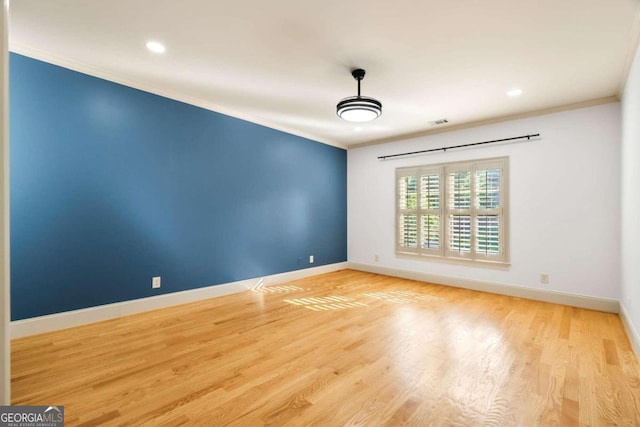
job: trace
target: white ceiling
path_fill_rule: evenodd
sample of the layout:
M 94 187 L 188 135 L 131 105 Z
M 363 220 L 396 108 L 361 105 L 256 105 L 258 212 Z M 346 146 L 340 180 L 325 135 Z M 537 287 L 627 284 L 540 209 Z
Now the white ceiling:
M 11 0 L 10 50 L 334 145 L 347 146 L 435 130 L 427 122 L 446 117 L 453 126 L 619 95 L 638 36 L 639 0 L 330 0 L 312 1 L 294 0 Z M 349 71 L 357 66 L 367 70 L 361 93 L 383 101 L 383 116 L 357 127 L 336 117 L 335 106 L 340 99 L 356 94 L 356 84 Z M 152 54 L 144 46 L 151 39 L 165 43 L 166 54 Z M 522 97 L 510 98 L 505 92 L 517 86 L 524 90 Z

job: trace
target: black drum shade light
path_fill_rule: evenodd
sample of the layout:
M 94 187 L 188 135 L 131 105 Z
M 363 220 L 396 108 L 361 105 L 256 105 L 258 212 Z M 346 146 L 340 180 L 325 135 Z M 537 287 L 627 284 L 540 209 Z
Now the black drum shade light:
M 365 122 L 373 120 L 380 116 L 382 112 L 382 106 L 381 102 L 371 97 L 361 96 L 361 81 L 365 75 L 365 69 L 354 69 L 351 74 L 358 83 L 358 92 L 357 96 L 347 97 L 340 101 L 337 105 L 337 115 L 343 119 L 352 122 Z

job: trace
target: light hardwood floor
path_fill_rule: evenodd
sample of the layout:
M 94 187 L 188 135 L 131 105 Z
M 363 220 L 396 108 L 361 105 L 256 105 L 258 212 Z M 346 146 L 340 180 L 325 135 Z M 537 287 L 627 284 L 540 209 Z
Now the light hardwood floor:
M 13 404 L 65 405 L 67 425 L 173 425 L 304 426 L 376 425 L 457 426 L 640 426 L 640 368 L 617 315 L 346 270 L 275 286 L 12 341 L 12 372 Z

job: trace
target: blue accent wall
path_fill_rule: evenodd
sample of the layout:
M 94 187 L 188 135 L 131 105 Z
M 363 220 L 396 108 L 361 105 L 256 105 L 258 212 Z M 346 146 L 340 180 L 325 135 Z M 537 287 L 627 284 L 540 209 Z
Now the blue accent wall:
M 309 255 L 315 255 L 315 266 L 347 261 L 346 154 L 344 150 L 18 55 L 10 54 L 11 303 L 13 321 L 26 318 L 269 275 L 309 267 Z M 162 276 L 162 289 L 151 289 L 151 277 Z

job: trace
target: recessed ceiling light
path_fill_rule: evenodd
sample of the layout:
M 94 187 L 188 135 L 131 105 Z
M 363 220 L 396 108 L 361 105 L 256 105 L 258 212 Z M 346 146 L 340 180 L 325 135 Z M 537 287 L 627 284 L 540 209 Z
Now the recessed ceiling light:
M 513 88 L 507 92 L 507 95 L 511 97 L 515 97 L 519 96 L 523 93 L 522 89 L 518 88 Z
M 164 45 L 158 42 L 154 41 L 150 41 L 146 43 L 146 47 L 151 51 L 155 53 L 163 53 L 167 50 L 166 49 Z

